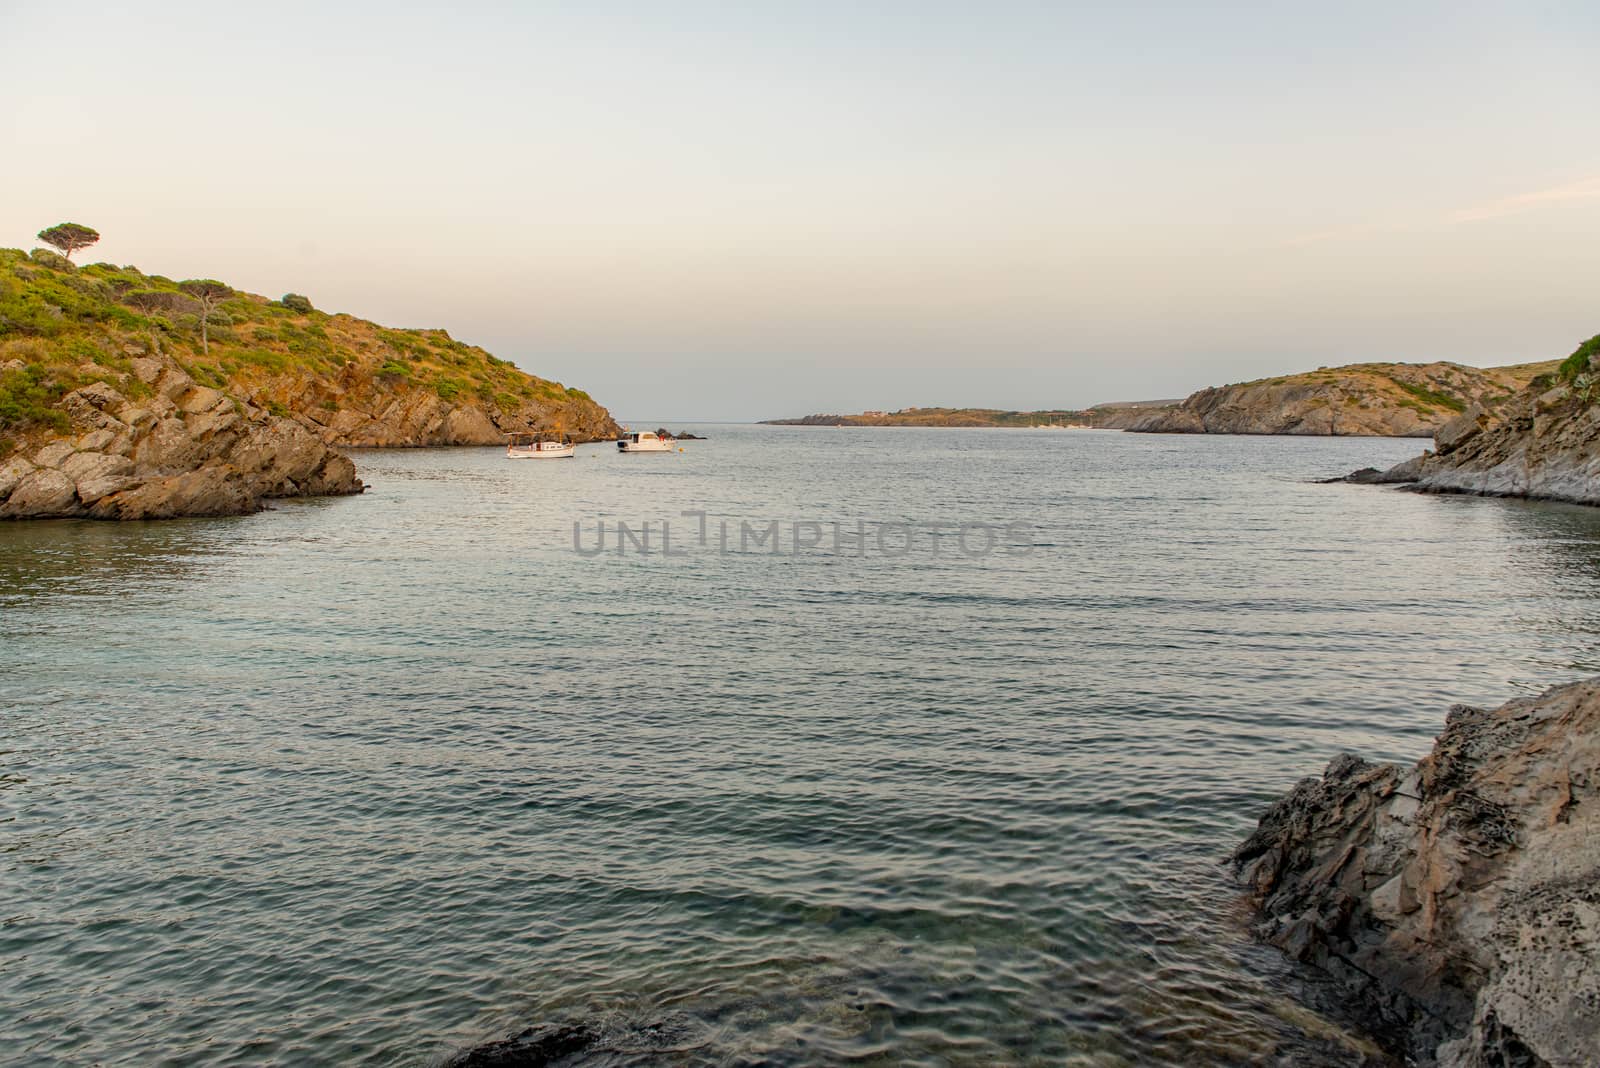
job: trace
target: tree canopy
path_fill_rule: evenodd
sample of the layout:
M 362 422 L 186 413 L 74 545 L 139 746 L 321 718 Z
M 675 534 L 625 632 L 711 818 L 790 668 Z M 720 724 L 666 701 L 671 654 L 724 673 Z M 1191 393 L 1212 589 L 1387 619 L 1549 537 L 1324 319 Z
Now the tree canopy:
M 66 222 L 40 231 L 36 237 L 54 247 L 70 260 L 74 252 L 92 245 L 98 241 L 100 236 L 94 229 L 74 223 Z

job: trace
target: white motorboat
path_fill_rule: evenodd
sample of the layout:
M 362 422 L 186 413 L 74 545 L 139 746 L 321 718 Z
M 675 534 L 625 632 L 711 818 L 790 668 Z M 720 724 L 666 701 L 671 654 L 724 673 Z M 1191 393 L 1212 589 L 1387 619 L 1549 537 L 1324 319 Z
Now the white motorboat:
M 575 445 L 564 435 L 527 435 L 513 435 L 507 449 L 507 457 L 513 459 L 546 459 L 569 458 L 575 456 Z
M 620 452 L 671 452 L 675 446 L 675 439 L 665 438 L 652 431 L 641 431 L 639 432 L 625 432 L 617 441 L 617 446 Z

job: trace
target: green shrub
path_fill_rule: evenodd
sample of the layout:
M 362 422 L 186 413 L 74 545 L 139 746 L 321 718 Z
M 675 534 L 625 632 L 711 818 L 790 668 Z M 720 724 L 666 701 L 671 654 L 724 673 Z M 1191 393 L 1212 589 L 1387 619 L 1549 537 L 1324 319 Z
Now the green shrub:
M 1590 370 L 1592 366 L 1592 357 L 1600 353 L 1600 335 L 1596 335 L 1581 344 L 1560 366 L 1557 373 L 1561 380 L 1571 383 L 1580 375 Z
M 55 271 L 72 272 L 78 270 L 68 258 L 56 252 L 41 248 L 35 248 L 29 254 L 31 261 Z
M 295 361 L 287 354 L 262 348 L 248 348 L 232 353 L 238 364 L 260 367 L 275 373 L 288 371 Z
M 407 364 L 395 359 L 388 359 L 376 370 L 376 375 L 380 377 L 401 378 L 410 378 L 412 374 L 411 368 Z
M 1436 391 L 1395 378 L 1395 384 L 1425 404 L 1448 409 L 1459 413 L 1466 409 L 1466 404 L 1459 398 L 1451 394 Z
M 18 430 L 41 425 L 48 425 L 59 431 L 68 430 L 68 419 L 65 413 L 52 406 L 67 391 L 70 383 L 54 380 L 45 367 L 37 363 L 30 363 L 21 368 L 0 372 L 0 430 Z
M 283 305 L 293 311 L 303 314 L 308 314 L 315 310 L 309 298 L 303 295 L 294 293 L 287 293 L 280 299 Z

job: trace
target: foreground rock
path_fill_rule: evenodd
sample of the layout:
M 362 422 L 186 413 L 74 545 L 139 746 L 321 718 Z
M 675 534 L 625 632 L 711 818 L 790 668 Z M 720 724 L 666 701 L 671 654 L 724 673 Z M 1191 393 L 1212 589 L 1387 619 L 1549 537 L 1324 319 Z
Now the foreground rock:
M 593 1062 L 639 1064 L 677 1063 L 679 1056 L 706 1048 L 711 1039 L 705 1022 L 684 1012 L 642 1015 L 602 1012 L 587 1020 L 536 1025 L 456 1052 L 442 1060 L 442 1068 L 552 1068 Z
M 136 376 L 128 379 L 128 395 L 104 382 L 94 382 L 65 396 L 61 405 L 72 421 L 70 434 L 37 439 L 0 465 L 0 519 L 55 518 L 142 519 L 243 514 L 260 509 L 267 498 L 354 494 L 363 491 L 352 461 L 295 421 L 240 402 L 215 389 L 198 384 L 172 360 L 134 360 Z
M 1540 371 L 1555 366 L 1551 363 L 1484 369 L 1443 362 L 1427 364 L 1360 364 L 1200 390 L 1175 407 L 1150 412 L 1123 424 L 1126 429 L 1150 433 L 1182 433 L 1428 437 L 1459 413 L 1472 407 L 1489 408 L 1512 396 Z
M 587 1025 L 551 1025 L 531 1027 L 503 1039 L 494 1040 L 461 1052 L 445 1061 L 446 1068 L 543 1068 L 590 1048 L 599 1040 L 599 1033 Z
M 1321 779 L 1307 779 L 1271 808 L 1233 858 L 1258 907 L 1257 933 L 1295 958 L 1321 967 L 1343 985 L 1377 1037 L 1398 1053 L 1445 1068 L 1591 1068 L 1600 1063 L 1600 680 L 1590 680 L 1488 711 L 1456 706 L 1431 754 L 1413 768 L 1371 764 L 1347 754 L 1334 759 Z

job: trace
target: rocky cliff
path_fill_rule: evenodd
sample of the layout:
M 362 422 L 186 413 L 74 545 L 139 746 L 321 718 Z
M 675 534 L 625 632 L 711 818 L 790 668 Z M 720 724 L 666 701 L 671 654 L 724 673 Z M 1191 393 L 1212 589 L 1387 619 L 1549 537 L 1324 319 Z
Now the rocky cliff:
M 1440 362 L 1428 364 L 1360 364 L 1200 390 L 1178 405 L 1131 420 L 1125 428 L 1136 432 L 1380 436 L 1428 436 L 1450 419 L 1474 405 L 1490 409 L 1510 398 L 1540 372 L 1552 369 L 1554 364 L 1534 364 L 1485 369 Z
M 502 444 L 513 432 L 562 431 L 579 442 L 613 437 L 621 431 L 608 412 L 582 391 L 538 378 L 438 330 L 391 330 L 351 316 L 318 312 L 304 296 L 275 301 L 218 286 L 225 298 L 208 308 L 173 280 L 103 263 L 76 269 L 59 256 L 0 249 L 0 518 L 66 517 L 133 518 L 228 514 L 255 510 L 264 498 L 359 492 L 361 485 L 340 447 Z
M 1368 763 L 1348 754 L 1334 759 L 1321 779 L 1306 779 L 1268 811 L 1234 860 L 1258 907 L 1257 933 L 1295 958 L 1321 967 L 1344 987 L 1376 1036 L 1401 1055 L 1447 1068 L 1591 1068 L 1600 1062 L 1600 680 L 1590 680 L 1489 710 L 1454 707 L 1430 755 L 1413 768 Z
M 1419 491 L 1521 497 L 1600 505 L 1600 368 L 1591 367 L 1591 358 L 1600 352 L 1599 335 L 1584 343 L 1552 372 L 1538 377 L 1514 398 L 1491 409 L 1476 405 L 1440 427 L 1435 434 L 1435 449 L 1384 472 L 1367 469 L 1348 476 L 1349 481 L 1402 484 Z
M 100 380 L 72 391 L 61 400 L 71 432 L 35 440 L 0 464 L 0 518 L 85 517 L 107 519 L 141 519 L 238 514 L 256 510 L 265 498 L 361 493 L 352 461 L 293 419 L 278 416 L 198 383 L 171 360 L 141 358 L 133 360 L 128 385 L 138 387 L 135 398 Z

